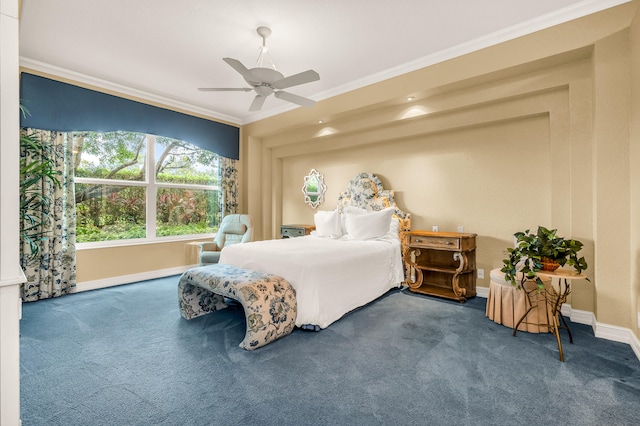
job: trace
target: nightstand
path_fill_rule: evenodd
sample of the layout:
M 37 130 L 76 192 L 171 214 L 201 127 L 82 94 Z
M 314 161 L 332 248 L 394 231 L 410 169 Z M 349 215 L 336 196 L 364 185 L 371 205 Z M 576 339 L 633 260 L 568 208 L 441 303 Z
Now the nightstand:
M 281 238 L 287 238 L 303 236 L 308 235 L 315 229 L 314 225 L 293 224 L 291 225 L 281 225 Z
M 476 234 L 420 231 L 411 231 L 404 234 L 403 255 L 404 261 L 409 267 L 409 272 L 406 280 L 410 291 L 428 295 L 442 297 L 462 302 L 476 295 L 476 262 L 475 258 L 476 242 Z

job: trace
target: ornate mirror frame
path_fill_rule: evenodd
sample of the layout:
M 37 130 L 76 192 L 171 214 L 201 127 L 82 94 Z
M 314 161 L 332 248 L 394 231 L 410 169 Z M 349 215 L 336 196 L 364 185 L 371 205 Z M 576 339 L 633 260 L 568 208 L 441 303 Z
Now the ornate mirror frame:
M 324 202 L 324 195 L 326 191 L 326 187 L 323 175 L 318 172 L 313 168 L 308 175 L 304 177 L 304 181 L 302 189 L 305 203 L 309 204 L 314 209 Z

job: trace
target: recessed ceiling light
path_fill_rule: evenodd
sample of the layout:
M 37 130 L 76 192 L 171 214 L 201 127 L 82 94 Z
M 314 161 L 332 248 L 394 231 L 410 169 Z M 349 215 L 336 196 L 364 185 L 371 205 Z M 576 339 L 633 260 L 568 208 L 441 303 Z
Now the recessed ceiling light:
M 414 97 L 410 96 L 406 98 L 406 101 L 412 101 L 416 98 Z
M 318 124 L 322 124 L 325 122 L 322 120 L 318 120 Z

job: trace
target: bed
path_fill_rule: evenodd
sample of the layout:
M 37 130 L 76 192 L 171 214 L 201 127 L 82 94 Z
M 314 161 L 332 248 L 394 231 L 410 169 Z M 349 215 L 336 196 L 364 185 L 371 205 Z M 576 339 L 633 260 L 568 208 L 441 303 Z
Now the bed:
M 347 190 L 339 196 L 336 209 L 332 211 L 317 211 L 314 216 L 316 230 L 310 235 L 296 238 L 260 241 L 229 246 L 222 250 L 219 263 L 284 277 L 296 291 L 297 307 L 296 326 L 309 329 L 325 328 L 349 312 L 376 299 L 394 287 L 399 287 L 404 280 L 404 265 L 402 260 L 401 233 L 410 230 L 411 216 L 397 207 L 392 190 L 385 190 L 379 178 L 369 173 L 361 173 L 349 182 Z

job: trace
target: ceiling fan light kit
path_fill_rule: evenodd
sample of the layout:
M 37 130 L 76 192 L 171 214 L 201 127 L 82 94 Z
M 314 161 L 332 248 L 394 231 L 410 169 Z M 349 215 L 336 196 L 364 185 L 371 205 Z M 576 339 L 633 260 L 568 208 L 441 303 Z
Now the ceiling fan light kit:
M 267 97 L 272 94 L 277 98 L 305 107 L 310 107 L 316 104 L 314 100 L 281 90 L 291 87 L 319 80 L 319 74 L 313 70 L 309 70 L 286 77 L 276 69 L 270 54 L 266 46 L 266 38 L 272 33 L 270 28 L 261 26 L 257 28 L 257 33 L 262 37 L 263 41 L 255 67 L 250 69 L 246 68 L 240 61 L 232 58 L 223 58 L 223 60 L 238 72 L 251 87 L 233 88 L 199 88 L 200 91 L 245 91 L 243 92 L 255 91 L 256 95 L 250 106 L 249 111 L 259 111 L 262 107 Z M 264 67 L 264 61 L 267 60 L 271 63 L 271 67 Z

